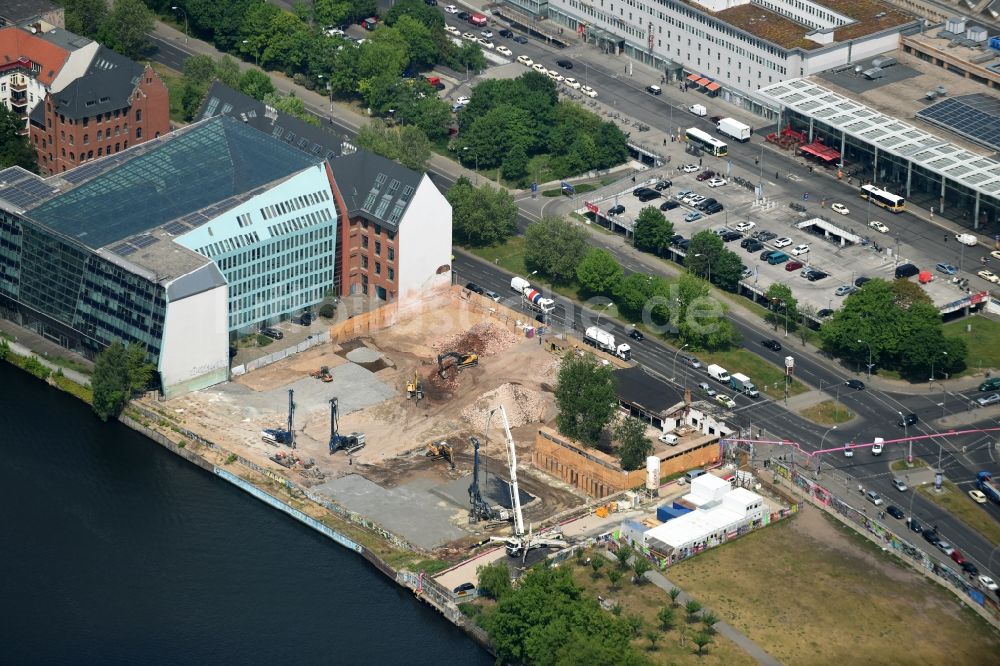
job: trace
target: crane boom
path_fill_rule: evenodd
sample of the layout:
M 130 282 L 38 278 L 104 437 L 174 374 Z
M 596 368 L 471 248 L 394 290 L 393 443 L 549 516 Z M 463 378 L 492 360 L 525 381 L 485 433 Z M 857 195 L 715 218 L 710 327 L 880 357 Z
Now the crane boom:
M 495 412 L 499 410 L 503 423 L 509 468 L 511 503 L 514 515 L 514 536 L 521 537 L 525 532 L 517 479 L 515 446 L 508 419 L 504 406 L 500 405 L 492 411 Z

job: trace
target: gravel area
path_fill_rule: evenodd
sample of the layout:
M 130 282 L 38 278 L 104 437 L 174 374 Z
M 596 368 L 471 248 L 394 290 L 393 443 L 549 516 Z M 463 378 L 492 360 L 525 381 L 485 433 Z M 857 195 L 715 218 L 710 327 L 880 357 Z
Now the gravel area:
M 541 421 L 545 406 L 541 395 L 537 392 L 516 384 L 507 383 L 492 391 L 483 394 L 472 404 L 466 407 L 462 412 L 462 416 L 475 429 L 481 432 L 485 430 L 490 410 L 500 405 L 504 405 L 511 428 L 516 428 L 534 422 Z M 497 427 L 503 427 L 498 415 L 493 424 Z
M 431 345 L 438 352 L 455 351 L 462 353 L 474 353 L 480 356 L 489 356 L 499 354 L 523 339 L 509 330 L 488 322 L 480 322 L 464 332 L 434 341 Z

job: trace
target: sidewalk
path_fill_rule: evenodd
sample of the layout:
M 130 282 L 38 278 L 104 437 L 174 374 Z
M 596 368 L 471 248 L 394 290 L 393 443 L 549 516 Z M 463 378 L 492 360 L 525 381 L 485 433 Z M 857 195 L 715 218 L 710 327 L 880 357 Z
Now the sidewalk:
M 8 340 L 8 344 L 12 352 L 23 357 L 35 356 L 40 362 L 54 372 L 60 370 L 64 376 L 74 382 L 83 386 L 90 386 L 90 377 L 80 372 L 59 365 L 47 359 L 49 355 L 66 358 L 92 365 L 89 361 L 27 329 L 21 327 L 7 320 L 0 320 L 0 330 L 12 337 L 13 341 Z

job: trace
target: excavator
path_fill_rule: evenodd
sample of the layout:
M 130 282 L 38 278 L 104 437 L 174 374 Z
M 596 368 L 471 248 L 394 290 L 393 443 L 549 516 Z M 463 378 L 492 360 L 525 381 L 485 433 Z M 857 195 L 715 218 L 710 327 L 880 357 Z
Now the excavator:
M 319 379 L 325 383 L 332 382 L 333 378 L 329 371 L 329 366 L 322 366 L 309 374 L 313 377 Z
M 445 441 L 428 443 L 426 457 L 440 458 L 449 462 L 451 469 L 455 469 L 454 454 L 453 447 Z
M 455 367 L 458 371 L 466 368 L 478 366 L 478 355 L 469 353 L 461 353 L 452 351 L 443 353 L 437 357 L 439 368 L 438 375 L 444 379 L 448 370 Z
M 409 399 L 415 399 L 418 403 L 424 396 L 422 383 L 420 380 L 417 372 L 415 369 L 412 380 L 407 380 L 406 389 Z

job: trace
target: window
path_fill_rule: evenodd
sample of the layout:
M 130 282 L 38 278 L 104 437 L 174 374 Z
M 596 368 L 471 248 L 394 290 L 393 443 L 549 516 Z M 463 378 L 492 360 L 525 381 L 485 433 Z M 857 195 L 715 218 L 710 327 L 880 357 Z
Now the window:
M 83 144 L 85 145 L 89 145 L 89 135 L 85 133 L 83 136 Z
M 367 269 L 368 267 L 368 259 L 367 255 L 361 255 L 361 268 L 363 269 Z
M 394 270 L 392 267 L 388 267 L 387 270 L 387 276 L 390 281 L 394 280 Z
M 392 247 L 388 247 L 387 250 L 387 254 L 389 262 L 394 260 L 394 248 Z
M 142 113 L 141 109 L 136 109 L 135 115 L 135 119 L 137 122 L 142 120 Z
M 367 235 L 362 235 L 361 238 L 361 247 L 364 248 L 368 248 L 369 246 L 369 240 Z
M 375 255 L 377 256 L 381 256 L 381 241 L 375 241 Z
M 375 271 L 376 275 L 381 275 L 381 263 L 379 262 L 375 262 Z
M 141 140 L 142 136 L 142 128 L 137 126 L 136 131 L 136 138 Z

